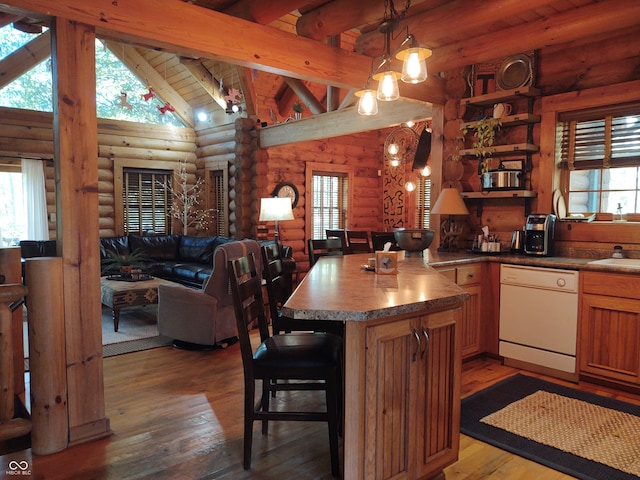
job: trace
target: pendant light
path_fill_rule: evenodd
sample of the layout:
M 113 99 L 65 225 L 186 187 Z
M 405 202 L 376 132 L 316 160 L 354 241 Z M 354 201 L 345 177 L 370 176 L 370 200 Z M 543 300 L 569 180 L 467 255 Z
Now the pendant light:
M 405 37 L 392 54 L 391 49 L 391 40 L 397 38 L 392 36 L 393 31 L 397 28 L 400 21 L 406 14 L 412 1 L 407 0 L 404 10 L 400 13 L 396 11 L 393 0 L 386 0 L 383 21 L 378 27 L 378 31 L 385 35 L 385 51 L 376 67 L 370 71 L 364 89 L 354 93 L 360 98 L 358 104 L 358 113 L 362 115 L 375 115 L 378 111 L 377 100 L 384 101 L 394 101 L 400 97 L 398 77 L 404 82 L 413 84 L 424 82 L 427 77 L 427 71 L 425 59 L 431 56 L 431 50 L 420 46 L 414 36 L 409 32 L 407 25 Z M 391 61 L 394 56 L 403 61 L 402 73 L 391 70 Z M 369 84 L 372 79 L 378 81 L 377 91 L 370 89 Z M 373 58 L 372 64 L 377 59 Z

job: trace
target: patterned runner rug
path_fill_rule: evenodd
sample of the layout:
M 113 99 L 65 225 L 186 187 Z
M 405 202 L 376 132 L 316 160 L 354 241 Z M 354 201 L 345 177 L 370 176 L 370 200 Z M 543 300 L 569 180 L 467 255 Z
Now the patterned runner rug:
M 578 478 L 589 480 L 640 479 L 640 406 L 554 384 L 524 375 L 515 376 L 467 398 L 462 401 L 461 432 L 473 437 Z
M 103 355 L 104 358 L 111 356 L 154 348 L 162 346 L 171 345 L 171 339 L 159 335 L 156 318 L 157 305 L 150 305 L 142 307 L 137 307 L 121 310 L 118 332 L 114 332 L 112 310 L 103 306 L 102 315 Z

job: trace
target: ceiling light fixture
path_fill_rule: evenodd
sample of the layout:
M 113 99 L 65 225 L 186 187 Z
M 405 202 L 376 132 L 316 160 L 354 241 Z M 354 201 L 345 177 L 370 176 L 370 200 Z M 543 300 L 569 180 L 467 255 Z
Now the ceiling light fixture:
M 383 21 L 378 28 L 379 32 L 385 35 L 385 48 L 383 56 L 372 59 L 372 65 L 379 59 L 377 66 L 370 71 L 364 88 L 354 94 L 360 98 L 358 105 L 358 113 L 362 115 L 375 115 L 378 111 L 377 101 L 393 101 L 399 98 L 398 77 L 404 82 L 413 84 L 425 81 L 427 77 L 426 59 L 432 54 L 430 49 L 420 47 L 414 35 L 408 32 L 408 26 L 405 27 L 405 38 L 395 50 L 391 53 L 391 40 L 398 38 L 392 35 L 401 20 L 406 15 L 412 0 L 407 0 L 404 10 L 400 13 L 396 11 L 393 0 L 386 0 Z M 402 74 L 392 70 L 391 64 L 394 56 L 398 59 L 403 61 Z M 369 85 L 372 79 L 379 81 L 377 90 L 371 89 Z

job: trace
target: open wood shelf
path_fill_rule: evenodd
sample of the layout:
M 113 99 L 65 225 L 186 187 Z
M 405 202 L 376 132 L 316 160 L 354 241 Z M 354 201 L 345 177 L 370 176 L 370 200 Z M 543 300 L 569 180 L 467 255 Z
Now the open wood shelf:
M 524 113 L 511 115 L 503 117 L 500 120 L 501 126 L 514 126 L 528 124 L 534 124 L 540 122 L 541 117 L 538 115 L 526 112 Z M 472 121 L 470 122 L 462 123 L 460 129 L 466 129 L 473 128 L 480 122 L 476 121 Z
M 485 106 L 492 105 L 498 102 L 516 100 L 523 97 L 538 97 L 541 93 L 539 89 L 531 86 L 524 87 L 510 90 L 504 90 L 478 96 L 466 98 L 460 100 L 461 106 L 470 105 Z
M 518 144 L 496 145 L 493 148 L 492 157 L 516 154 L 521 153 L 533 153 L 539 151 L 539 146 L 529 143 L 522 143 Z M 458 153 L 462 156 L 475 156 L 475 151 L 472 147 L 467 149 L 461 149 Z
M 537 192 L 528 190 L 484 190 L 486 191 L 474 192 L 461 192 L 461 196 L 464 198 L 473 199 L 487 199 L 510 198 L 533 198 L 537 197 Z

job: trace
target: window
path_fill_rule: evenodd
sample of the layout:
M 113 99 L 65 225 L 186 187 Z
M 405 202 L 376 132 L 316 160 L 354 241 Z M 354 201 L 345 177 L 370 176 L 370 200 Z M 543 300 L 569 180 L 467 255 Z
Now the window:
M 19 240 L 26 238 L 26 216 L 23 209 L 22 178 L 19 167 L 15 170 L 6 165 L 0 165 L 0 194 L 4 200 L 0 206 L 0 247 L 15 246 L 19 244 Z M 11 171 L 4 171 L 6 167 Z
M 169 212 L 171 205 L 171 199 L 168 188 L 172 179 L 172 171 L 123 168 L 123 206 L 124 234 L 144 234 L 150 232 L 158 234 L 167 234 L 171 232 Z
M 430 223 L 431 201 L 431 179 L 420 176 L 417 185 L 417 190 L 416 194 L 417 204 L 415 222 L 416 228 L 429 229 Z
M 209 235 L 227 235 L 228 230 L 227 225 L 227 221 L 226 206 L 228 202 L 227 171 L 224 167 L 219 169 L 211 170 L 206 171 L 206 205 L 213 210 L 209 227 Z
M 337 174 L 322 173 L 313 175 L 312 194 L 313 201 L 312 238 L 324 238 L 326 229 L 344 229 L 347 224 L 347 211 L 348 203 L 347 198 L 348 180 L 345 174 Z
M 568 192 L 568 213 L 592 212 L 613 214 L 618 213 L 630 214 L 640 213 L 640 103 L 631 103 L 622 105 L 597 108 L 575 112 L 567 112 L 559 115 L 558 131 L 560 166 L 563 170 L 562 182 Z
M 344 229 L 349 228 L 349 220 L 351 199 L 350 194 L 350 187 L 352 191 L 354 171 L 352 167 L 347 165 L 327 164 L 307 162 L 306 179 L 307 190 L 305 195 L 306 211 L 311 213 L 306 218 L 306 230 L 308 238 L 326 238 L 325 229 Z

